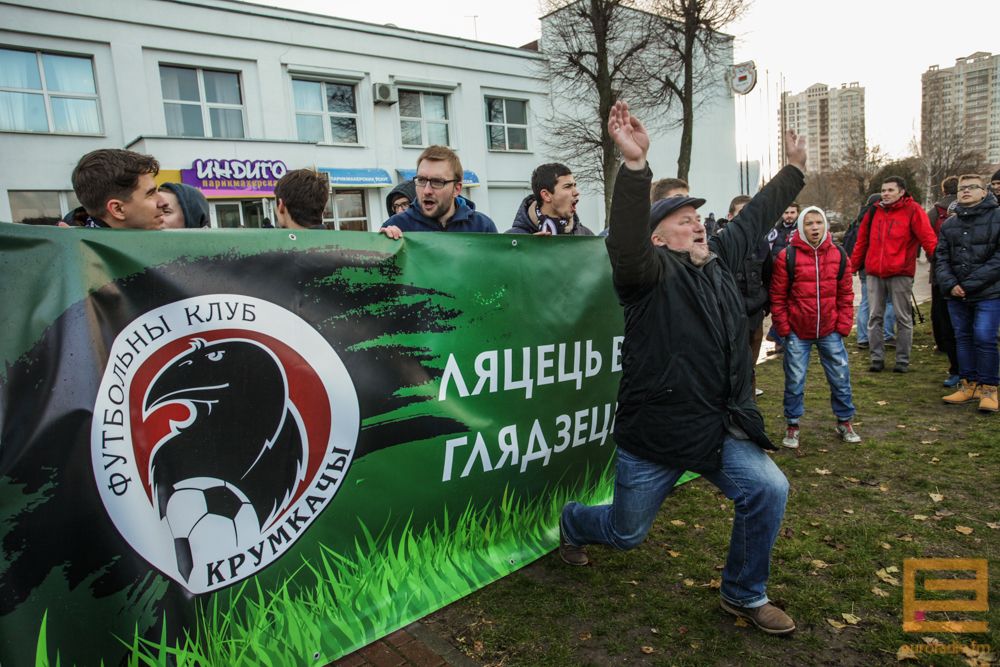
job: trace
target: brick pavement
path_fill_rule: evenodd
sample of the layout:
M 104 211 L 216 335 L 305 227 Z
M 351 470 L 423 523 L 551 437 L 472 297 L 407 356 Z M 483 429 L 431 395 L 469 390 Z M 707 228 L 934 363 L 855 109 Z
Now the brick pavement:
M 332 663 L 327 667 L 478 667 L 476 663 L 418 621 Z

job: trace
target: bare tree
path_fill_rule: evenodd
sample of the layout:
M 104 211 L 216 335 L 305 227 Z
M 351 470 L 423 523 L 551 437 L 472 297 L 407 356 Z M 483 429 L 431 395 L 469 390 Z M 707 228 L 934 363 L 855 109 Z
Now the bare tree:
M 863 142 L 859 142 L 847 148 L 844 153 L 844 159 L 837 173 L 844 183 L 846 203 L 849 207 L 845 210 L 850 210 L 850 199 L 854 200 L 854 208 L 866 200 L 868 195 L 878 188 L 873 189 L 873 181 L 884 165 L 888 163 L 888 156 L 878 145 L 870 146 Z
M 552 87 L 552 115 L 545 121 L 546 143 L 558 157 L 572 166 L 580 180 L 604 184 L 605 214 L 609 212 L 618 160 L 616 149 L 607 129 L 607 120 L 611 108 L 624 90 L 632 110 L 645 120 L 653 117 L 652 110 L 662 111 L 663 105 L 669 102 L 669 92 L 648 77 L 649 65 L 657 60 L 654 16 L 638 9 L 636 0 L 545 0 L 550 13 L 543 18 L 541 49 L 546 54 L 545 75 Z
M 748 0 L 653 0 L 652 11 L 657 17 L 663 46 L 668 55 L 659 71 L 658 84 L 670 91 L 681 107 L 681 138 L 678 159 L 677 178 L 687 179 L 690 169 L 694 138 L 694 113 L 699 99 L 706 103 L 703 93 L 717 83 L 720 77 L 725 75 L 721 66 L 731 64 L 725 61 L 731 54 L 731 37 L 721 33 L 721 29 L 741 16 L 749 6 Z
M 958 114 L 949 113 L 926 114 L 923 124 L 923 133 L 918 152 L 914 152 L 922 161 L 927 178 L 928 192 L 936 193 L 939 185 L 946 177 L 966 173 L 980 173 L 987 168 L 985 146 L 973 146 L 967 137 Z M 911 150 L 918 147 L 915 139 L 911 144 Z
M 544 122 L 547 146 L 562 160 L 570 164 L 579 179 L 604 184 L 605 212 L 609 212 L 619 157 L 606 127 L 611 107 L 622 95 L 651 130 L 682 126 L 682 133 L 677 176 L 686 180 L 690 170 L 696 97 L 724 77 L 719 56 L 729 53 L 731 38 L 715 31 L 741 13 L 746 0 L 543 0 L 543 7 L 550 11 L 542 20 L 541 50 L 547 57 L 544 75 L 551 85 L 553 113 Z M 680 113 L 670 113 L 677 106 Z

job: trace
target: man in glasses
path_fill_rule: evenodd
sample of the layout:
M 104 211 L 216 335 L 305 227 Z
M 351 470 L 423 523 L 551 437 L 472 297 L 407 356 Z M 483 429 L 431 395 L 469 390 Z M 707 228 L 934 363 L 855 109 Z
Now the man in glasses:
M 956 213 L 942 223 L 935 262 L 937 284 L 948 300 L 947 304 L 955 334 L 960 381 L 957 391 L 942 398 L 947 404 L 969 403 L 979 397 L 979 411 L 998 412 L 997 388 L 1000 370 L 1000 357 L 996 343 L 1000 320 L 1000 211 L 996 196 L 987 189 L 985 179 L 978 175 L 962 175 L 959 179 Z
M 922 245 L 928 257 L 933 257 L 937 239 L 926 212 L 906 191 L 905 181 L 897 176 L 890 176 L 881 183 L 881 197 L 869 224 L 860 227 L 851 259 L 852 267 L 864 266 L 870 311 L 868 325 L 868 335 L 871 372 L 881 372 L 884 367 L 884 352 L 883 322 L 887 299 L 891 299 L 897 321 L 896 351 L 894 372 L 905 373 L 909 371 L 909 357 L 912 344 L 913 323 L 910 302 L 918 250 Z
M 402 212 L 411 206 L 412 202 L 416 200 L 416 191 L 415 186 L 412 180 L 408 180 L 400 183 L 393 188 L 386 197 L 386 207 L 388 216 L 390 217 Z
M 462 188 L 463 169 L 457 154 L 445 146 L 433 145 L 424 150 L 418 158 L 416 175 L 413 180 L 416 198 L 414 205 L 392 216 L 382 225 L 381 232 L 393 239 L 401 238 L 404 232 L 464 232 L 497 233 L 497 228 L 489 217 L 475 210 L 474 204 L 460 196 Z
M 994 195 L 996 197 L 1000 200 L 1000 170 L 998 170 L 991 176 L 991 188 Z

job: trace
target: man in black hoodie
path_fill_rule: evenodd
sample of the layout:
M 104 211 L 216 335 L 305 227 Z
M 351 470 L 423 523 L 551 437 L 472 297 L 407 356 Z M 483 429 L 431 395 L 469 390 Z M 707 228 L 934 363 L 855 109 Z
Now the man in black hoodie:
M 622 101 L 614 104 L 607 127 L 624 159 L 615 184 L 607 245 L 616 292 L 625 309 L 625 332 L 614 437 L 618 447 L 614 504 L 591 507 L 570 501 L 560 516 L 560 555 L 568 564 L 587 565 L 586 544 L 606 544 L 619 549 L 633 549 L 643 541 L 660 506 L 685 469 L 699 472 L 735 502 L 735 515 L 728 559 L 722 574 L 721 605 L 726 612 L 745 618 L 769 634 L 788 634 L 796 628 L 791 618 L 769 601 L 766 592 L 771 550 L 781 525 L 788 488 L 787 479 L 763 450 L 776 448 L 767 436 L 751 390 L 751 364 L 747 350 L 748 327 L 744 304 L 733 275 L 804 185 L 805 144 L 791 131 L 786 138 L 787 165 L 745 207 L 721 235 L 708 239 L 695 209 L 706 200 L 679 196 L 650 204 L 648 194 L 652 175 L 646 161 L 650 137 Z
M 541 236 L 562 235 L 593 236 L 593 232 L 581 224 L 576 211 L 579 195 L 575 180 L 569 168 L 561 163 L 542 164 L 533 171 L 531 179 L 532 193 L 521 202 L 517 212 L 511 229 L 506 232 L 516 234 L 532 234 Z

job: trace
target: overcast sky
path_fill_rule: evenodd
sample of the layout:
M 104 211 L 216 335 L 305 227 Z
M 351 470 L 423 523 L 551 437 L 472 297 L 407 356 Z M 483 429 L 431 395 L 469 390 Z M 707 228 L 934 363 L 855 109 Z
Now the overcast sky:
M 725 29 L 736 37 L 735 61 L 755 60 L 759 74 L 758 90 L 736 103 L 738 155 L 766 161 L 767 147 L 776 143 L 778 90 L 782 87 L 797 94 L 816 82 L 833 86 L 856 81 L 866 89 L 866 123 L 869 144 L 877 144 L 894 156 L 906 155 L 911 137 L 919 136 L 920 76 L 930 65 L 953 66 L 956 59 L 979 51 L 1000 52 L 1000 2 L 990 15 L 991 2 L 974 1 L 952 5 L 946 2 L 883 0 L 757 0 L 741 20 Z M 367 3 L 341 0 L 257 0 L 259 4 L 269 4 L 380 24 L 391 23 L 401 27 L 519 47 L 539 37 L 540 0 L 465 0 L 461 3 L 442 0 L 379 0 Z M 932 7 L 949 9 L 954 14 L 932 14 Z

